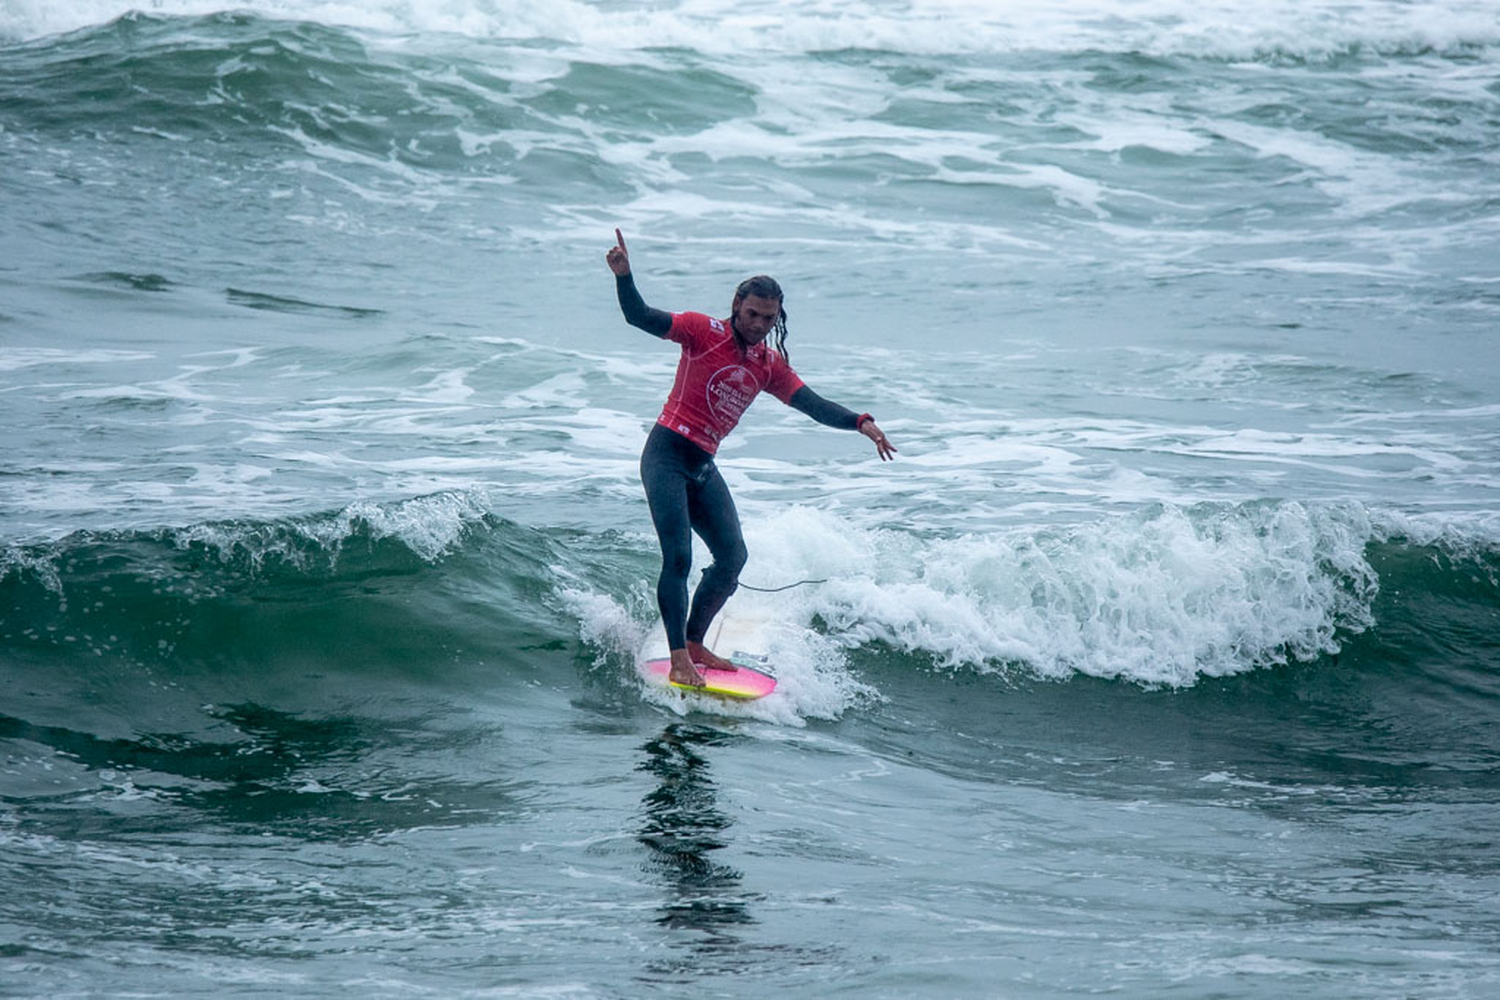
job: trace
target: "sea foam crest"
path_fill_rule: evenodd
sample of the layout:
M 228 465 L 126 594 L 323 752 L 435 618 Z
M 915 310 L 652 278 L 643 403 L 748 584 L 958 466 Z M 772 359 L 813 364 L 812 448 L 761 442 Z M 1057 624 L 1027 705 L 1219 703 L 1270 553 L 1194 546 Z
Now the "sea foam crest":
M 490 522 L 489 506 L 481 494 L 448 492 L 389 503 L 356 502 L 332 514 L 312 515 L 267 521 L 221 521 L 137 531 L 95 533 L 88 530 L 37 545 L 13 544 L 0 547 L 0 581 L 31 579 L 56 596 L 66 595 L 64 566 L 71 569 L 82 559 L 86 563 L 119 546 L 143 546 L 146 562 L 140 571 L 152 579 L 175 577 L 181 568 L 154 561 L 149 552 L 165 547 L 204 556 L 234 572 L 255 577 L 274 568 L 289 569 L 298 574 L 334 572 L 345 548 L 353 539 L 368 542 L 394 541 L 408 556 L 432 564 L 455 553 L 473 530 Z M 215 585 L 191 572 L 195 586 L 209 590 Z
M 1388 510 L 1380 512 L 1376 519 L 1376 528 L 1383 540 L 1402 539 L 1413 545 L 1432 549 L 1455 561 L 1489 565 L 1500 553 L 1500 513 L 1489 511 L 1454 511 L 1438 513 L 1411 513 Z
M 253 570 L 272 557 L 292 565 L 305 565 L 310 553 L 333 560 L 351 538 L 362 537 L 374 541 L 395 539 L 424 562 L 434 562 L 455 550 L 467 533 L 485 518 L 488 508 L 483 498 L 471 493 L 447 492 L 390 503 L 354 502 L 330 516 L 316 516 L 261 523 L 204 523 L 171 530 L 171 540 L 178 548 L 205 547 L 225 562 L 247 561 Z
M 713 55 L 748 51 L 790 53 L 867 49 L 915 54 L 1091 51 L 1251 59 L 1273 54 L 1318 58 L 1366 48 L 1379 52 L 1410 52 L 1500 45 L 1500 31 L 1489 0 L 1410 2 L 1399 0 L 1275 0 L 1251 5 L 1225 0 L 1075 0 L 1062 4 L 1049 0 L 915 0 L 855 3 L 850 0 L 815 0 L 795 5 L 737 0 L 704 0 L 602 6 L 569 0 L 542 3 L 523 0 L 253 0 L 232 4 L 217 0 L 155 0 L 148 9 L 156 15 L 197 15 L 239 9 L 275 19 L 311 21 L 390 34 L 450 33 L 485 39 L 543 39 L 600 50 L 684 48 Z M 41 0 L 13 0 L 0 9 L 0 37 L 32 38 L 104 23 L 141 7 L 126 0 L 82 0 L 64 5 Z
M 1020 665 L 1044 677 L 1062 678 L 1079 673 L 1152 685 L 1187 686 L 1198 680 L 1339 651 L 1341 639 L 1369 628 L 1380 580 L 1364 554 L 1377 532 L 1360 506 L 1265 503 L 1183 509 L 1167 506 L 1065 528 L 1025 528 L 930 540 L 883 529 L 859 529 L 820 512 L 798 509 L 771 516 L 746 529 L 758 572 L 789 577 L 820 573 L 831 578 L 786 604 L 786 612 L 819 617 L 850 646 L 877 640 L 951 668 L 966 665 L 988 670 Z

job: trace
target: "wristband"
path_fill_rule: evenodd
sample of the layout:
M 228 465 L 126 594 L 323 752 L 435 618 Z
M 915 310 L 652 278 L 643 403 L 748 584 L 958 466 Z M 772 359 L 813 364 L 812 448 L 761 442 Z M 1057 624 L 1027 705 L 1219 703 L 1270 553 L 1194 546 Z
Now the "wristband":
M 861 430 L 863 423 L 867 421 L 873 421 L 873 417 L 868 413 L 861 413 L 856 420 L 856 429 L 857 431 Z

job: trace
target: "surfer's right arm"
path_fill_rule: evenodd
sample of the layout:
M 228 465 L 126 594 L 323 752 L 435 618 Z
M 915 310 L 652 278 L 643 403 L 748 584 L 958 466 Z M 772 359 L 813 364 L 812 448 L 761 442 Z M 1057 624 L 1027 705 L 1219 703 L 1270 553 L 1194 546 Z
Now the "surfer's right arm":
M 616 228 L 617 244 L 608 251 L 606 259 L 609 266 L 616 277 L 618 301 L 626 322 L 658 337 L 667 337 L 673 322 L 672 314 L 646 305 L 635 285 L 631 272 L 628 254 L 621 232 Z

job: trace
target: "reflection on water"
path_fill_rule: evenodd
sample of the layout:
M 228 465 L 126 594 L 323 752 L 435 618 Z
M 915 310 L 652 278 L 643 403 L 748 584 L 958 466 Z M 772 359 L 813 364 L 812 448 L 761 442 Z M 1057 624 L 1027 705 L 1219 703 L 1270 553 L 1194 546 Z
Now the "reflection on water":
M 481 824 L 515 812 L 518 781 L 445 775 L 470 734 L 431 728 L 425 716 L 396 719 L 353 716 L 305 717 L 259 705 L 205 707 L 206 713 L 224 723 L 233 737 L 209 740 L 177 732 L 141 733 L 129 738 L 108 738 L 65 726 L 38 724 L 0 712 L 0 756 L 11 763 L 0 789 L 0 798 L 22 807 L 12 816 L 56 834 L 106 831 L 113 836 L 171 833 L 187 826 L 201 832 L 213 829 L 293 836 L 305 840 L 358 841 L 396 830 Z M 128 787 L 137 806 L 125 813 L 114 811 L 100 789 Z M 50 775 L 54 768 L 76 767 L 80 776 L 70 787 L 34 776 L 28 784 L 25 770 Z M 55 758 L 34 751 L 47 747 Z
M 713 944 L 730 944 L 736 940 L 727 929 L 755 922 L 746 907 L 746 895 L 740 890 L 741 872 L 713 860 L 711 853 L 726 847 L 730 819 L 718 808 L 708 760 L 698 750 L 725 744 L 733 737 L 696 725 L 673 724 L 643 746 L 647 758 L 638 767 L 658 777 L 658 785 L 644 797 L 645 817 L 638 840 L 650 850 L 648 870 L 659 877 L 669 892 L 658 921 L 663 926 L 703 931 Z

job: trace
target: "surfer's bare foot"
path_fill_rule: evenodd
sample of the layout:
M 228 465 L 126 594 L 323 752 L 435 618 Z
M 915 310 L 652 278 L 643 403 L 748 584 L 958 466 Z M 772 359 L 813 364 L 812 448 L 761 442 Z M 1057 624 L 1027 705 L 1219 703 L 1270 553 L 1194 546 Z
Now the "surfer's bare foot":
M 674 683 L 697 687 L 705 686 L 706 680 L 693 661 L 686 649 L 671 650 L 670 656 L 671 664 L 668 680 Z
M 701 643 L 687 641 L 687 652 L 694 663 L 703 666 L 721 670 L 733 671 L 738 668 L 730 661 L 718 656 Z

